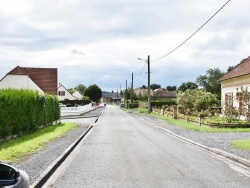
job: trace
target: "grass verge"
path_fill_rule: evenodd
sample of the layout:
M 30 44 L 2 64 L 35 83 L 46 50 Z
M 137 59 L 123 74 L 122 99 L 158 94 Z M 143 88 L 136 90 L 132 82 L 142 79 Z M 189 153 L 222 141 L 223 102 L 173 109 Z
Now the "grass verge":
M 10 140 L 7 141 L 0 144 L 0 160 L 3 161 L 16 162 L 23 156 L 34 152 L 38 150 L 48 142 L 53 140 L 61 136 L 67 132 L 77 127 L 77 123 L 63 123 L 53 126 L 46 127 L 36 132 L 26 135 Z
M 151 113 L 149 115 L 159 119 L 165 120 L 168 123 L 172 125 L 177 126 L 181 128 L 193 131 L 203 132 L 214 133 L 228 133 L 226 132 L 235 133 L 246 132 L 250 132 L 250 128 L 224 128 L 208 127 L 200 126 L 196 124 L 188 122 L 184 120 L 177 120 L 169 117 L 158 115 L 160 114 L 155 114 Z M 243 140 L 235 140 L 230 142 L 230 145 L 235 148 L 250 152 L 250 139 L 245 139 Z M 136 109 L 132 111 L 138 113 L 140 113 L 146 115 L 148 115 L 146 110 L 138 109 Z
M 230 145 L 235 148 L 248 151 L 250 152 L 250 139 L 245 139 L 247 140 L 235 140 L 230 142 Z
M 216 133 L 222 133 L 231 132 L 229 133 L 236 132 L 250 132 L 250 128 L 222 128 L 212 127 L 200 126 L 194 123 L 185 121 L 186 120 L 177 119 L 177 120 L 170 117 L 164 116 L 162 116 L 158 114 L 151 113 L 150 116 L 155 117 L 155 118 L 164 120 L 168 123 L 175 126 L 189 130 L 201 132 Z M 130 109 L 127 111 L 132 111 L 136 113 L 140 113 L 145 115 L 149 115 L 147 114 L 147 109 L 137 108 L 135 109 Z

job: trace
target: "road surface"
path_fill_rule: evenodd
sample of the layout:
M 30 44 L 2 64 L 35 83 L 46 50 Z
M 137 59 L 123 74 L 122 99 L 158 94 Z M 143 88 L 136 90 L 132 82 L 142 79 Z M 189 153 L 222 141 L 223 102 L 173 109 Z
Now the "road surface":
M 250 174 L 249 170 L 234 163 L 225 158 L 212 154 L 186 142 L 177 139 L 146 124 L 128 113 L 123 111 L 116 106 L 107 106 L 92 130 L 79 146 L 77 150 L 65 164 L 55 173 L 55 177 L 50 180 L 47 185 L 51 187 L 106 187 L 122 187 L 126 188 L 133 187 L 172 187 L 212 188 L 227 187 L 250 187 Z

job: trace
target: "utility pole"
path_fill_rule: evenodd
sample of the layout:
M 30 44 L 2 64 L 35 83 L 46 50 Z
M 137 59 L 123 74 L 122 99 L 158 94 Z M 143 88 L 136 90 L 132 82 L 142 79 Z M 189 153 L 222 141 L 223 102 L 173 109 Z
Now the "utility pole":
M 146 61 L 148 65 L 148 113 L 151 113 L 151 99 L 150 84 L 150 57 L 148 54 L 148 59 L 146 60 L 139 58 L 137 59 L 141 60 Z
M 150 57 L 148 54 L 148 61 L 147 59 L 148 69 L 148 113 L 151 113 L 151 100 L 150 85 Z
M 125 97 L 125 105 L 124 103 L 126 109 L 126 106 L 128 109 L 127 104 L 127 81 L 126 79 L 126 84 Z
M 118 104 L 118 88 L 117 90 L 117 106 Z
M 130 95 L 131 99 L 131 103 L 133 103 L 133 71 L 132 73 L 132 77 L 131 90 L 131 97 Z

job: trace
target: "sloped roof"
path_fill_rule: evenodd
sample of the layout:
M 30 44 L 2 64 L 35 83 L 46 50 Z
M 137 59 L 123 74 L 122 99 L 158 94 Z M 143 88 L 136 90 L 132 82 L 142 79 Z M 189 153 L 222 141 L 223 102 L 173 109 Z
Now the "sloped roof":
M 248 58 L 244 59 L 236 66 L 230 71 L 223 76 L 223 77 L 218 80 L 219 81 L 227 80 L 233 78 L 245 75 L 250 74 L 250 55 Z
M 121 97 L 119 92 L 112 93 L 106 92 L 102 92 L 102 97 L 107 98 L 117 99 L 118 96 L 118 99 L 121 99 Z
M 176 92 L 174 91 L 164 91 L 164 90 L 160 88 L 155 90 L 154 91 L 154 95 L 155 97 L 164 98 L 175 98 L 176 96 Z
M 45 93 L 57 95 L 57 68 L 39 68 L 23 67 L 17 66 L 8 73 L 5 75 L 26 75 L 44 91 Z

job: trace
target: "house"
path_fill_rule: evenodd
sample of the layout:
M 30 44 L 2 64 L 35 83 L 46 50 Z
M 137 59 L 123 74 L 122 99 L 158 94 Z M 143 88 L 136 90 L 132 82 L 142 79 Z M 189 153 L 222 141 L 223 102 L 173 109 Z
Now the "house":
M 60 83 L 59 82 L 59 87 L 57 88 L 58 92 L 58 96 L 57 94 L 59 101 L 70 100 L 77 100 L 78 98 L 74 96 Z
M 83 96 L 79 91 L 74 91 L 74 93 L 72 95 L 78 99 L 80 100 L 84 97 Z
M 122 97 L 121 97 L 119 92 L 114 92 L 116 93 L 110 92 L 112 93 L 108 92 L 102 92 L 102 95 L 101 102 L 106 103 L 114 102 L 118 102 L 122 100 Z
M 242 87 L 245 91 L 245 89 L 250 89 L 250 57 L 244 59 L 236 66 L 230 71 L 223 76 L 223 77 L 217 80 L 221 82 L 221 106 L 224 111 L 226 106 L 231 106 L 236 108 L 237 109 L 242 109 L 243 105 L 242 92 Z
M 148 95 L 148 89 L 135 89 L 133 90 L 136 95 L 144 95 L 142 94 Z M 153 96 L 154 94 L 152 89 L 150 89 L 150 95 Z
M 29 89 L 38 91 L 42 93 L 46 93 L 50 94 L 57 95 L 57 68 L 41 68 L 23 67 L 17 66 L 5 75 L 0 81 L 0 89 L 14 88 L 17 89 Z
M 152 99 L 155 100 L 165 100 L 172 99 L 176 98 L 176 92 L 174 91 L 166 91 L 160 88 L 159 89 L 155 89 L 155 90 L 150 89 L 150 94 Z M 148 95 L 148 89 L 134 89 L 134 93 L 137 95 Z
M 174 91 L 166 91 L 160 88 L 159 89 L 155 89 L 153 92 L 153 99 L 156 100 L 164 100 L 175 99 L 176 97 L 176 92 Z

